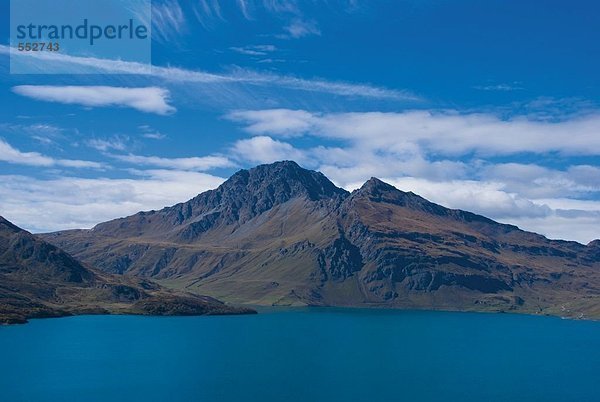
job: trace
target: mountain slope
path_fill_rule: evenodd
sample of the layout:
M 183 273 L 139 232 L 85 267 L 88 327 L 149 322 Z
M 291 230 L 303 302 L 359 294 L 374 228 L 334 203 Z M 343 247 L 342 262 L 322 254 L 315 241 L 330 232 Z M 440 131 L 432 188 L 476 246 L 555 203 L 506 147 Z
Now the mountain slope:
M 131 274 L 156 279 L 167 285 L 242 303 L 300 305 L 382 306 L 392 307 L 535 312 L 566 315 L 600 316 L 600 261 L 597 241 L 585 246 L 574 242 L 556 241 L 464 211 L 448 209 L 374 179 L 352 194 L 338 188 L 321 174 L 303 169 L 293 162 L 285 161 L 240 171 L 216 189 L 201 194 L 190 201 L 157 211 L 145 212 L 101 224 L 90 230 L 65 231 L 44 235 L 44 239 L 64 248 L 80 259 L 106 272 Z
M 360 286 L 372 302 L 388 301 L 393 304 L 411 307 L 429 306 L 439 308 L 510 310 L 564 314 L 583 313 L 596 316 L 600 311 L 600 261 L 590 248 L 575 242 L 551 241 L 540 235 L 523 231 L 514 226 L 501 224 L 481 216 L 464 211 L 447 209 L 411 193 L 404 193 L 376 179 L 372 179 L 348 198 L 343 206 L 341 222 L 349 241 L 358 247 L 363 258 L 367 262 L 358 275 Z
M 26 322 L 27 318 L 48 317 L 90 313 L 117 313 L 177 315 L 228 313 L 237 313 L 245 311 L 227 306 L 209 297 L 202 297 L 190 294 L 186 295 L 167 290 L 152 282 L 98 272 L 86 267 L 62 250 L 37 238 L 0 217 L 0 323 Z

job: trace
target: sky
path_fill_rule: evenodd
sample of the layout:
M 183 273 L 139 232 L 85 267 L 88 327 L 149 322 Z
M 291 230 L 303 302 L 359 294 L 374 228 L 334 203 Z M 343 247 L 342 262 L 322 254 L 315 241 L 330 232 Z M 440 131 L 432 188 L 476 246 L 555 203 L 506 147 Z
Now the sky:
M 304 167 L 321 171 L 337 185 L 353 191 L 372 176 L 448 207 L 464 209 L 553 238 L 586 242 L 600 237 L 600 29 L 598 1 L 514 0 L 156 0 L 152 2 L 152 68 L 90 54 L 81 56 L 56 55 L 55 63 L 65 63 L 82 74 L 10 74 L 9 1 L 0 2 L 0 215 L 33 232 L 92 227 L 99 222 L 184 201 L 223 182 L 237 170 L 279 160 L 294 160 Z M 49 61 L 30 57 L 33 67 Z

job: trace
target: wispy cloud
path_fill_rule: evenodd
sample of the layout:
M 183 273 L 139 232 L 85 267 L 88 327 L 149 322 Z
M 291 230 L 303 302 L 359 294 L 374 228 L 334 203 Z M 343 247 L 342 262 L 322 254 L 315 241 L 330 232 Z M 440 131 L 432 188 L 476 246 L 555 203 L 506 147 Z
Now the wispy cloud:
M 104 165 L 98 162 L 70 159 L 58 159 L 35 152 L 23 152 L 13 147 L 5 141 L 0 138 L 0 161 L 20 165 L 44 167 L 57 167 L 82 168 L 103 169 Z
M 367 84 L 362 84 L 342 82 L 335 82 L 318 79 L 305 79 L 297 77 L 273 74 L 264 72 L 258 72 L 247 70 L 240 70 L 233 75 L 242 82 L 265 86 L 276 86 L 284 88 L 314 92 L 319 92 L 342 96 L 362 98 L 384 99 L 417 102 L 421 102 L 422 98 L 407 91 L 401 90 L 396 90 L 374 86 Z
M 249 45 L 242 47 L 230 47 L 229 49 L 233 51 L 244 55 L 255 56 L 265 56 L 272 52 L 276 51 L 278 49 L 273 45 Z
M 275 58 L 265 58 L 257 61 L 257 63 L 266 64 L 279 63 L 283 63 L 287 61 L 285 59 Z
M 81 72 L 90 73 L 102 73 L 135 74 L 163 80 L 172 83 L 217 84 L 226 86 L 243 84 L 259 86 L 270 89 L 279 88 L 296 90 L 359 98 L 386 99 L 407 102 L 423 102 L 422 98 L 406 90 L 391 89 L 372 85 L 365 83 L 356 83 L 333 81 L 318 78 L 308 79 L 286 75 L 242 69 L 236 69 L 230 73 L 218 74 L 174 67 L 166 67 L 154 66 L 149 70 L 146 64 L 88 57 L 83 57 L 46 53 L 33 54 L 31 52 L 26 54 L 19 54 L 14 57 L 26 57 L 33 63 L 38 62 L 42 68 L 47 62 L 62 63 L 68 63 L 72 66 L 81 66 Z M 0 45 L 0 54 L 7 54 L 11 51 L 8 46 Z
M 167 138 L 165 137 L 167 136 L 159 132 L 154 132 L 150 133 L 150 132 L 148 133 L 144 133 L 143 132 L 142 137 L 149 139 L 159 140 Z
M 89 107 L 103 107 L 112 106 L 129 107 L 143 112 L 164 115 L 173 113 L 176 109 L 168 104 L 169 94 L 168 90 L 162 88 L 152 87 L 137 88 L 102 86 L 59 86 L 37 85 L 22 85 L 11 88 L 17 94 L 38 100 L 68 104 L 77 104 Z
M 181 35 L 186 30 L 187 24 L 185 14 L 177 0 L 164 0 L 160 1 L 154 1 L 152 5 L 152 38 L 164 43 L 171 43 L 176 42 Z
M 54 125 L 46 123 L 38 123 L 25 126 L 19 126 L 23 131 L 30 134 L 34 134 L 38 135 L 43 134 L 49 136 L 56 137 L 62 135 L 63 129 Z
M 284 27 L 285 34 L 278 35 L 279 38 L 292 38 L 296 39 L 314 35 L 319 36 L 321 35 L 321 31 L 316 21 L 312 20 L 304 20 L 299 18 L 295 18 L 292 22 Z
M 473 87 L 475 89 L 486 91 L 496 91 L 507 92 L 512 91 L 523 90 L 524 88 L 520 85 L 517 83 L 510 84 L 502 83 L 501 84 L 485 85 L 481 85 Z
M 251 3 L 248 2 L 248 0 L 237 0 L 237 3 L 242 14 L 246 19 L 251 20 L 252 16 L 250 11 Z
M 127 149 L 127 142 L 129 141 L 129 137 L 116 135 L 109 138 L 104 139 L 96 138 L 90 139 L 85 141 L 86 145 L 97 150 L 105 152 L 105 151 L 112 150 L 123 151 Z
M 217 168 L 232 167 L 234 164 L 228 158 L 221 156 L 208 156 L 198 157 L 176 158 L 169 158 L 154 156 L 144 156 L 132 154 L 109 154 L 110 157 L 120 161 L 139 166 L 151 166 L 170 169 L 175 169 L 187 171 L 204 171 Z
M 48 123 L 20 124 L 10 124 L 4 123 L 0 125 L 0 132 L 5 132 L 13 134 L 23 134 L 28 136 L 43 144 L 48 145 L 55 144 L 55 141 L 64 137 L 64 129 Z
M 286 13 L 299 14 L 300 12 L 298 1 L 294 0 L 262 0 L 262 5 L 268 12 L 281 14 L 282 13 Z
M 156 140 L 161 140 L 167 138 L 167 136 L 159 131 L 154 129 L 148 125 L 142 125 L 138 126 L 138 130 L 140 130 L 142 134 L 140 135 L 144 138 L 146 138 Z

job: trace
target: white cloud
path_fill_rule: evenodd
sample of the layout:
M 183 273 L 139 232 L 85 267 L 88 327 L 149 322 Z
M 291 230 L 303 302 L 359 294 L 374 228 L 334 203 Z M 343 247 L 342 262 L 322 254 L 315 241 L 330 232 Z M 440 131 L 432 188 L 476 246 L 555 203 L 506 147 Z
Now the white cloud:
M 235 143 L 232 149 L 233 154 L 238 158 L 247 161 L 255 163 L 269 163 L 281 160 L 294 160 L 301 163 L 305 161 L 305 156 L 303 153 L 287 143 L 278 141 L 266 136 L 261 136 L 248 139 L 240 140 Z
M 372 177 L 391 177 L 400 176 L 419 177 L 435 181 L 449 181 L 467 177 L 469 166 L 463 162 L 447 160 L 437 161 L 429 161 L 418 155 L 397 156 L 390 154 L 374 153 L 367 150 L 363 151 L 357 148 L 344 149 L 340 148 L 314 148 L 310 154 L 319 162 L 318 167 L 323 173 L 340 185 L 345 187 L 354 183 L 363 182 Z
M 67 159 L 57 159 L 35 152 L 23 152 L 13 147 L 8 143 L 1 139 L 0 140 L 0 161 L 20 165 L 46 167 L 53 167 L 57 166 L 77 168 L 84 168 L 103 169 L 104 165 L 100 163 L 90 161 Z
M 229 49 L 233 51 L 244 55 L 255 56 L 265 56 L 272 52 L 276 51 L 278 49 L 273 45 L 249 45 L 242 47 L 230 47 Z
M 284 27 L 284 30 L 288 33 L 285 35 L 280 35 L 280 37 L 285 38 L 295 38 L 295 39 L 313 35 L 321 36 L 321 32 L 316 22 L 312 20 L 303 20 L 299 18 L 295 18 L 290 24 Z
M 165 137 L 167 136 L 159 132 L 150 132 L 148 133 L 144 133 L 143 132 L 142 137 L 150 139 L 159 140 L 167 138 Z
M 153 128 L 148 125 L 141 125 L 137 128 L 142 132 L 141 136 L 145 138 L 156 140 L 161 140 L 167 138 L 167 135 L 164 134 Z
M 516 83 L 512 84 L 499 84 L 487 85 L 475 86 L 474 89 L 482 90 L 485 91 L 501 91 L 506 92 L 511 91 L 522 90 L 523 88 Z
M 97 150 L 105 152 L 105 151 L 112 150 L 123 151 L 127 149 L 127 143 L 130 138 L 123 136 L 114 136 L 107 139 L 100 139 L 96 138 L 87 140 L 85 142 L 88 146 Z
M 202 171 L 218 168 L 232 167 L 233 163 L 228 158 L 220 156 L 189 157 L 185 158 L 167 158 L 155 156 L 145 156 L 130 154 L 125 155 L 117 154 L 109 154 L 109 156 L 115 159 L 132 164 L 143 166 L 152 166 L 171 169 Z
M 393 178 L 383 180 L 404 191 L 412 191 L 433 202 L 439 203 L 450 208 L 461 209 L 473 212 L 496 219 L 508 220 L 514 218 L 542 218 L 551 214 L 551 208 L 545 204 L 537 203 L 513 193 L 506 192 L 502 183 L 465 180 L 456 180 L 440 182 L 411 177 Z
M 233 51 L 244 55 L 255 56 L 263 56 L 267 54 L 267 53 L 260 51 L 254 50 L 250 48 L 242 47 L 230 47 L 229 49 Z
M 233 120 L 245 122 L 246 130 L 252 134 L 273 135 L 310 135 L 360 143 L 362 148 L 404 152 L 408 149 L 417 148 L 429 153 L 450 156 L 459 156 L 474 152 L 481 156 L 494 155 L 507 155 L 525 152 L 539 153 L 556 152 L 567 155 L 594 155 L 600 153 L 600 113 L 558 122 L 528 120 L 525 116 L 504 120 L 493 115 L 480 113 L 464 114 L 453 112 L 410 111 L 399 113 L 383 113 L 379 112 L 357 113 L 319 114 L 296 110 L 276 109 L 274 110 L 239 111 L 228 116 Z
M 31 138 L 37 141 L 42 144 L 46 145 L 50 145 L 54 144 L 54 141 L 48 137 L 38 136 L 39 135 L 35 135 L 31 137 Z
M 61 135 L 64 130 L 51 124 L 43 123 L 35 123 L 37 124 L 32 124 L 28 126 L 17 126 L 25 132 L 29 134 L 41 134 L 53 137 L 57 137 Z
M 141 210 L 159 209 L 191 198 L 201 192 L 218 186 L 225 180 L 219 177 L 197 172 L 186 172 L 151 170 L 143 173 L 144 177 L 133 179 L 123 179 L 63 177 L 49 180 L 43 180 L 30 177 L 10 175 L 0 175 L 0 214 L 23 228 L 36 232 L 40 232 L 78 228 L 89 228 L 100 222 L 136 213 Z
M 226 117 L 231 120 L 238 122 L 247 124 L 245 128 L 246 131 L 253 134 L 273 134 L 286 137 L 293 136 L 299 136 L 310 132 L 319 119 L 311 113 L 303 110 L 275 109 L 260 111 L 236 111 L 229 113 Z
M 5 162 L 21 164 L 25 165 L 38 166 L 50 166 L 54 164 L 54 160 L 52 158 L 48 157 L 36 152 L 22 152 L 14 148 L 9 144 L 1 140 L 0 141 L 0 160 Z
M 564 211 L 574 210 L 596 212 L 600 211 L 600 200 L 584 200 L 564 198 L 551 198 L 546 199 L 539 199 L 533 200 L 537 203 L 545 204 L 552 208 L 552 209 Z
M 266 44 L 262 45 L 253 45 L 252 48 L 254 48 L 256 50 L 266 52 L 273 52 L 278 50 L 277 47 L 271 44 Z
M 494 180 L 504 183 L 506 188 L 513 192 L 517 192 L 528 197 L 537 199 L 555 197 L 577 197 L 600 192 L 600 168 L 588 165 L 576 165 L 570 166 L 564 170 L 558 170 L 531 164 L 504 163 L 482 165 L 478 172 L 479 177 L 488 180 Z
M 588 213 L 587 216 L 569 217 L 560 216 L 560 214 L 555 214 L 542 218 L 534 218 L 524 217 L 514 218 L 509 222 L 527 230 L 542 234 L 549 238 L 554 239 L 572 240 L 585 244 L 600 237 L 600 233 L 598 229 L 600 226 L 600 217 L 597 210 L 596 213 Z
M 264 64 L 279 63 L 283 63 L 287 61 L 285 59 L 269 58 L 265 58 L 257 61 L 257 63 Z
M 173 113 L 176 109 L 168 104 L 169 96 L 168 90 L 156 87 L 131 88 L 127 87 L 95 86 L 58 86 L 36 85 L 22 85 L 11 88 L 15 93 L 38 100 L 68 104 L 77 104 L 89 107 L 101 107 L 114 106 L 129 107 L 144 112 L 162 115 Z
M 74 168 L 89 168 L 103 170 L 107 168 L 104 164 L 96 162 L 82 160 L 62 159 L 54 159 L 54 165 L 59 166 Z

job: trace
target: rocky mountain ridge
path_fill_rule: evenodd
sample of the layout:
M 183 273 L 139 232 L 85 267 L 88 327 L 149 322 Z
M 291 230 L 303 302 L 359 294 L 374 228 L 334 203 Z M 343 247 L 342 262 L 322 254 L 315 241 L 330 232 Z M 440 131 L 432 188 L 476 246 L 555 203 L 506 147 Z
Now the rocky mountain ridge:
M 90 230 L 65 231 L 43 235 L 44 239 L 65 249 L 81 260 L 106 272 L 155 279 L 168 286 L 209 295 L 238 303 L 277 305 L 376 306 L 402 308 L 433 308 L 457 310 L 508 311 L 593 317 L 600 316 L 600 265 L 598 241 L 586 246 L 575 242 L 557 241 L 465 211 L 449 209 L 373 178 L 351 193 L 337 187 L 320 173 L 306 170 L 289 160 L 238 172 L 216 189 L 205 192 L 186 202 L 157 211 L 144 212 L 100 224 Z

